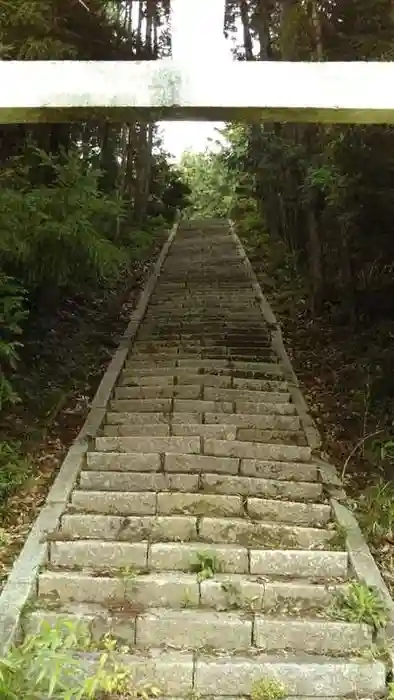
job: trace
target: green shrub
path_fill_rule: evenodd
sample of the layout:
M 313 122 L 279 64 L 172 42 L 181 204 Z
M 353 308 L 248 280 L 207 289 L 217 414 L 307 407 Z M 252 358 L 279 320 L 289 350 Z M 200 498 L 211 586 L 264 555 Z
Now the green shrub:
M 19 399 L 12 386 L 11 376 L 16 367 L 18 359 L 18 349 L 22 344 L 16 339 L 22 334 L 22 324 L 27 315 L 26 302 L 26 291 L 10 277 L 0 271 L 0 412 L 7 403 L 15 403 Z
M 0 441 L 0 516 L 2 511 L 2 508 L 8 498 L 18 486 L 22 485 L 31 472 L 31 466 L 29 461 L 22 456 L 19 443 Z
M 84 168 L 78 153 L 73 152 L 59 160 L 43 151 L 31 148 L 32 156 L 30 165 L 15 159 L 12 167 L 4 171 L 0 177 L 0 228 L 2 232 L 0 250 L 6 268 L 11 270 L 24 281 L 29 290 L 41 289 L 49 295 L 55 295 L 61 290 L 73 290 L 82 291 L 88 284 L 102 279 L 116 277 L 127 263 L 127 253 L 102 233 L 105 224 L 116 231 L 116 219 L 124 214 L 122 201 L 114 195 L 101 193 L 97 185 L 99 171 Z M 52 172 L 54 179 L 53 185 L 32 184 L 37 173 L 37 164 L 33 162 L 33 156 L 39 160 L 39 166 Z

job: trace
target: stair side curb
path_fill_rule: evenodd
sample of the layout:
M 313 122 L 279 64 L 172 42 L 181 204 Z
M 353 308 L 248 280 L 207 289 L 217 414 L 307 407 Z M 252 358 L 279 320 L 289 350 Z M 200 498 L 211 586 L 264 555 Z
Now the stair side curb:
M 23 610 L 30 598 L 36 594 L 39 569 L 47 561 L 47 534 L 57 529 L 60 519 L 85 460 L 90 440 L 97 435 L 105 416 L 107 404 L 111 397 L 116 382 L 122 370 L 136 334 L 145 315 L 149 301 L 159 277 L 162 268 L 178 229 L 179 216 L 166 239 L 153 270 L 141 293 L 136 307 L 131 315 L 131 319 L 115 353 L 101 381 L 90 407 L 89 413 L 79 433 L 69 449 L 52 486 L 43 507 L 35 521 L 20 553 L 15 561 L 0 595 L 0 656 L 5 656 L 18 638 Z

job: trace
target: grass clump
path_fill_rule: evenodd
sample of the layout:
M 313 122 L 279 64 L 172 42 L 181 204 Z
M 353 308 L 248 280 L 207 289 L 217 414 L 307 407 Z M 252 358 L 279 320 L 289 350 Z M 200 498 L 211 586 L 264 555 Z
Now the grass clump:
M 330 614 L 334 617 L 353 623 L 364 623 L 370 625 L 376 629 L 382 628 L 387 624 L 388 612 L 384 602 L 377 591 L 373 588 L 361 582 L 352 582 L 349 586 L 346 592 L 338 592 L 330 609 Z
M 251 700 L 280 700 L 287 696 L 287 690 L 284 684 L 274 679 L 261 678 L 252 685 L 251 694 Z
M 217 558 L 214 554 L 209 553 L 197 552 L 197 561 L 191 564 L 191 571 L 197 573 L 197 578 L 199 582 L 208 579 L 213 578 L 215 573 L 220 572 L 220 566 L 219 562 Z

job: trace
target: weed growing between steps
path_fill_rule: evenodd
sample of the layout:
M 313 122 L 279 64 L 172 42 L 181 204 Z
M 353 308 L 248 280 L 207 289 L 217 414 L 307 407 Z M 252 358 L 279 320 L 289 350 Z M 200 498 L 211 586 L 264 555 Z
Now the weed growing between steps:
M 281 700 L 286 697 L 287 693 L 286 686 L 277 680 L 262 678 L 253 684 L 251 692 L 251 700 Z
M 336 595 L 333 602 L 330 607 L 329 612 L 332 617 L 353 623 L 364 623 L 370 625 L 376 630 L 384 628 L 388 620 L 388 612 L 385 605 L 378 592 L 364 583 L 360 582 L 351 582 L 345 592 L 339 591 Z
M 107 635 L 98 648 L 92 645 L 89 635 L 82 627 L 63 620 L 53 628 L 43 622 L 39 634 L 27 636 L 19 646 L 12 649 L 5 658 L 0 659 L 0 697 L 4 700 L 35 700 L 40 697 L 51 698 L 55 700 L 116 700 L 133 700 L 137 697 L 146 700 L 157 697 L 161 694 L 160 690 L 152 686 L 146 687 L 137 687 L 128 669 L 119 659 L 119 654 L 129 652 L 127 647 L 117 649 L 117 642 Z M 82 664 L 77 653 L 99 651 L 95 673 L 84 673 Z
M 207 579 L 213 578 L 214 574 L 220 572 L 220 563 L 218 559 L 215 555 L 210 553 L 198 552 L 197 555 L 197 561 L 191 564 L 191 571 L 197 574 L 197 580 L 200 582 Z

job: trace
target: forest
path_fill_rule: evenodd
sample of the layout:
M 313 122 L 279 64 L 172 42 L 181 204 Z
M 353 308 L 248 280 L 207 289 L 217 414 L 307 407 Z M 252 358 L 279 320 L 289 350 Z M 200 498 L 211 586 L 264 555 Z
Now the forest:
M 63 455 L 80 428 L 101 375 L 112 354 L 139 291 L 179 207 L 191 215 L 233 217 L 263 287 L 283 327 L 287 347 L 324 439 L 324 450 L 338 466 L 361 513 L 371 512 L 364 524 L 390 584 L 393 579 L 390 566 L 394 523 L 394 502 L 390 483 L 393 477 L 394 363 L 394 240 L 391 229 L 394 212 L 394 129 L 390 126 L 369 126 L 298 124 L 228 124 L 222 129 L 226 144 L 214 153 L 185 154 L 179 168 L 172 167 L 156 123 L 75 122 L 71 123 L 1 126 L 0 253 L 0 488 L 1 526 L 0 577 L 5 577 L 12 560 L 41 505 Z M 17 0 L 0 5 L 2 59 L 154 60 L 171 54 L 170 0 L 74 0 Z M 394 18 L 392 0 L 227 0 L 224 30 L 229 40 L 234 39 L 236 60 L 392 60 L 394 48 Z

